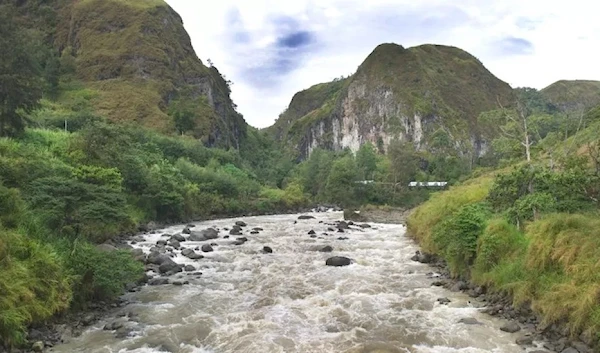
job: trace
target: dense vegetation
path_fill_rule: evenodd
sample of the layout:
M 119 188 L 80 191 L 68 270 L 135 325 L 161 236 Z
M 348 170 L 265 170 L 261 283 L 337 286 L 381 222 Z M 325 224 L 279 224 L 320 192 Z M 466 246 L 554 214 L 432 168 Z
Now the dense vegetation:
M 564 114 L 559 111 L 549 114 L 546 104 L 539 105 L 540 96 L 529 90 L 521 102 L 521 112 L 503 112 L 514 117 L 505 121 L 503 132 L 495 142 L 496 146 L 514 146 L 503 150 L 493 166 L 505 166 L 500 169 L 482 171 L 471 179 L 446 191 L 433 196 L 411 214 L 408 223 L 409 233 L 419 241 L 426 251 L 440 255 L 446 260 L 454 276 L 470 279 L 493 290 L 512 295 L 515 305 L 529 305 L 542 316 L 543 324 L 565 324 L 571 335 L 583 338 L 586 342 L 597 343 L 600 339 L 600 288 L 598 284 L 599 245 L 600 187 L 600 119 L 599 108 L 590 110 L 585 114 Z M 529 129 L 530 157 L 526 155 L 525 129 Z

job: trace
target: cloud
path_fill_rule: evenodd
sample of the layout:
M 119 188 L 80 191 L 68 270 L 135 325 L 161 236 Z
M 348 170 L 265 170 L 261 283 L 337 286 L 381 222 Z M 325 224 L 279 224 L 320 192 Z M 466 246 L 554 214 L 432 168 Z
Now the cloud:
M 297 48 L 302 47 L 309 44 L 313 41 L 313 36 L 310 32 L 306 31 L 299 31 L 284 36 L 278 39 L 276 45 L 280 48 L 286 48 L 293 49 Z
M 534 53 L 534 46 L 531 42 L 527 40 L 522 38 L 514 37 L 509 36 L 501 39 L 493 43 L 497 50 L 500 55 L 526 55 Z
M 254 37 L 255 41 L 239 42 L 234 40 L 229 44 L 233 50 L 238 52 L 237 59 L 234 65 L 243 83 L 261 89 L 276 87 L 283 81 L 287 79 L 287 75 L 300 67 L 308 54 L 317 49 L 316 44 L 318 40 L 317 36 L 294 17 L 282 15 L 270 16 L 266 28 L 259 28 L 253 33 L 247 33 L 247 38 Z M 231 34 L 226 37 L 232 38 Z M 232 31 L 237 30 L 233 27 Z

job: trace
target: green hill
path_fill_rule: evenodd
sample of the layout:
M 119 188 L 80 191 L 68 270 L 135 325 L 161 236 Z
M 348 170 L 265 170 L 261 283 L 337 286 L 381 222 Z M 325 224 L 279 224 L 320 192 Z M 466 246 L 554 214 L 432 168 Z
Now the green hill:
M 491 74 L 475 57 L 459 48 L 430 44 L 407 48 L 391 43 L 378 45 L 358 68 L 355 74 L 345 79 L 317 85 L 295 95 L 288 108 L 268 130 L 281 140 L 286 140 L 305 157 L 317 146 L 337 150 L 348 147 L 356 151 L 360 145 L 368 141 L 385 150 L 393 138 L 411 142 L 421 149 L 427 150 L 434 132 L 441 129 L 449 136 L 455 149 L 463 154 L 480 154 L 483 149 L 477 122 L 478 113 L 497 108 L 499 103 L 510 104 L 514 96 L 511 87 Z

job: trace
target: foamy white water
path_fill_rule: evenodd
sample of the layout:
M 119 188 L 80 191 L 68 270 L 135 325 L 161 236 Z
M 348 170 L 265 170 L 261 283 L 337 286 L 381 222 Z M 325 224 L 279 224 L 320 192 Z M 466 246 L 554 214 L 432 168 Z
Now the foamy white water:
M 127 338 L 116 338 L 114 332 L 101 330 L 114 317 L 98 323 L 79 337 L 54 348 L 55 352 L 128 353 L 166 352 L 189 353 L 345 352 L 350 353 L 441 352 L 445 353 L 524 352 L 514 341 L 520 335 L 502 332 L 498 329 L 504 322 L 481 313 L 470 305 L 468 296 L 432 286 L 427 274 L 433 270 L 426 265 L 410 261 L 411 257 L 418 248 L 405 234 L 405 228 L 400 225 L 371 224 L 374 228 L 349 230 L 344 233 L 330 232 L 326 223 L 342 219 L 341 212 L 311 213 L 317 219 L 295 221 L 299 215 L 284 215 L 237 218 L 196 223 L 195 231 L 212 226 L 221 229 L 220 238 L 209 242 L 219 244 L 202 259 L 193 261 L 180 255 L 173 259 L 178 263 L 195 265 L 202 273 L 201 277 L 184 272 L 172 277 L 189 280 L 190 284 L 182 286 L 166 285 L 144 287 L 140 292 L 127 295 L 133 303 L 121 309 L 121 313 L 133 313 L 132 332 Z M 244 236 L 250 240 L 241 246 L 231 245 L 233 239 L 223 239 L 224 227 L 231 227 L 237 219 L 245 221 Z M 178 234 L 185 226 L 181 225 L 164 229 L 135 245 L 148 251 L 164 233 Z M 334 255 L 346 256 L 356 260 L 349 267 L 325 267 L 325 259 Z M 333 253 L 323 253 L 313 250 L 316 245 L 332 245 Z M 463 318 L 476 318 L 482 325 L 468 325 L 457 322 Z M 447 306 L 435 302 L 441 297 L 448 297 L 452 302 Z M 182 242 L 183 247 L 194 248 L 204 243 Z M 273 254 L 260 253 L 263 246 L 273 247 Z M 265 229 L 256 235 L 248 234 L 254 226 Z M 319 238 L 311 238 L 307 233 L 314 229 Z M 338 240 L 340 236 L 350 239 Z

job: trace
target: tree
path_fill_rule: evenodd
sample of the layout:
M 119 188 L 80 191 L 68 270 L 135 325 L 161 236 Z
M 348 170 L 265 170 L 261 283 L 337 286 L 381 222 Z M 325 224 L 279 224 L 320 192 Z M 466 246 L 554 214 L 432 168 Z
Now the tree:
M 358 177 L 364 180 L 367 179 L 372 179 L 375 171 L 377 167 L 377 154 L 374 146 L 369 141 L 368 143 L 361 145 L 356 155 L 356 163 L 358 170 Z
M 402 142 L 396 139 L 391 141 L 388 150 L 388 157 L 390 160 L 390 170 L 393 181 L 405 188 L 410 180 L 411 182 L 416 176 L 419 169 L 419 158 L 416 150 L 413 144 L 409 142 Z
M 326 192 L 328 199 L 339 204 L 343 207 L 354 205 L 356 201 L 354 193 L 355 189 L 356 174 L 356 165 L 352 155 L 348 155 L 335 160 L 331 166 L 331 170 L 327 179 Z
M 38 102 L 41 97 L 41 90 L 42 84 L 40 68 L 31 52 L 30 42 L 24 32 L 19 29 L 14 20 L 14 9 L 8 5 L 1 5 L 0 10 L 0 46 L 1 50 L 0 55 L 0 136 L 12 136 L 20 134 L 24 130 L 25 124 L 23 113 L 29 113 L 38 106 Z

